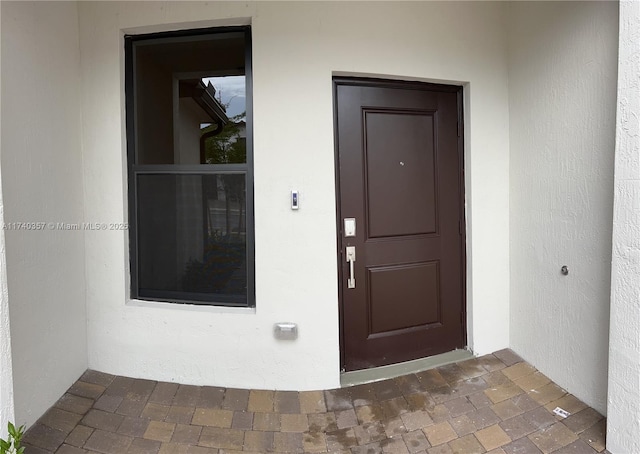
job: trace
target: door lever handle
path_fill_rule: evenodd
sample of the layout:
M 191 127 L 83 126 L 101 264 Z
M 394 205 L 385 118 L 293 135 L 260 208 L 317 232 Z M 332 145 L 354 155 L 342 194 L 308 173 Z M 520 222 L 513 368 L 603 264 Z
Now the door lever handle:
M 356 283 L 354 273 L 354 265 L 356 258 L 355 246 L 346 246 L 346 260 L 349 264 L 349 269 L 348 288 L 352 289 L 356 287 Z

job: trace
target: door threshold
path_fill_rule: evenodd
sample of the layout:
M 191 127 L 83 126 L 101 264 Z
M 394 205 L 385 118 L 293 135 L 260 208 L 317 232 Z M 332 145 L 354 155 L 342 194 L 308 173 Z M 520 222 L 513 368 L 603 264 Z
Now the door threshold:
M 474 357 L 473 353 L 468 350 L 457 349 L 449 352 L 406 362 L 361 370 L 341 373 L 340 379 L 341 387 L 346 387 L 379 381 L 413 373 L 419 372 L 448 364 L 470 359 Z

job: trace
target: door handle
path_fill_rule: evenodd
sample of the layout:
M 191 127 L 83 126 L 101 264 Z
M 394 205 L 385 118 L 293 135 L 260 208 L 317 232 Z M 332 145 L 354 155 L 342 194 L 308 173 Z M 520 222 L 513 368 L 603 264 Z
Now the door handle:
M 356 258 L 355 246 L 346 246 L 346 260 L 349 264 L 349 269 L 348 288 L 352 289 L 356 287 L 354 272 L 354 265 Z

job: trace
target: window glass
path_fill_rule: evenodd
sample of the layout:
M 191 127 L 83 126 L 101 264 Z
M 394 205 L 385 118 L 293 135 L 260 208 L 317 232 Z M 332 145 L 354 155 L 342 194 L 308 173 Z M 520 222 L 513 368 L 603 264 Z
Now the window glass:
M 174 296 L 181 292 L 186 297 L 201 299 L 222 296 L 221 300 L 239 302 L 245 301 L 247 292 L 246 253 L 246 183 L 244 174 L 210 174 L 200 175 L 144 174 L 137 177 L 139 200 L 138 218 L 139 256 L 139 278 L 140 296 L 153 297 L 164 291 Z
M 253 305 L 253 197 L 250 113 L 250 80 L 251 68 L 249 27 L 228 28 L 129 36 L 125 37 L 126 57 L 127 143 L 129 160 L 130 242 L 132 297 L 152 300 L 229 305 Z

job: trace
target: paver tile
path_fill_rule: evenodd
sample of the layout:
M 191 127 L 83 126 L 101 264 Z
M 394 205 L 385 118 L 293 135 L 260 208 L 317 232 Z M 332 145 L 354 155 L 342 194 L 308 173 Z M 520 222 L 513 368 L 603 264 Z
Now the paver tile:
M 531 398 L 541 405 L 544 405 L 555 400 L 559 399 L 565 395 L 567 392 L 554 383 L 548 383 L 548 384 L 527 393 Z
M 448 443 L 454 454 L 481 454 L 485 452 L 485 450 L 482 446 L 478 440 L 472 433 L 464 437 L 459 438 Z
M 244 446 L 244 451 L 268 452 L 273 449 L 274 436 L 274 432 L 253 431 L 249 431 L 245 433 Z
M 533 442 L 529 438 L 525 437 L 514 441 L 502 447 L 506 454 L 540 454 L 541 452 Z
M 79 380 L 88 383 L 96 384 L 105 387 L 109 386 L 115 378 L 115 375 L 110 374 L 89 369 L 83 373 Z
M 162 443 L 159 441 L 152 440 L 140 438 L 135 438 L 132 442 L 127 451 L 127 454 L 156 454 L 159 452 Z
M 443 422 L 424 428 L 423 430 L 429 442 L 432 446 L 436 446 L 450 441 L 459 438 L 457 434 L 448 422 Z
M 200 397 L 201 387 L 189 385 L 184 385 L 180 384 L 174 396 L 172 401 L 172 405 L 176 406 L 191 407 L 195 407 L 198 403 Z
M 55 452 L 58 454 L 83 454 L 87 453 L 87 451 L 83 449 L 81 449 L 71 445 L 64 444 Z
M 375 442 L 367 444 L 358 446 L 351 448 L 351 454 L 383 454 L 383 449 L 380 442 Z
M 465 380 L 469 378 L 464 372 L 464 370 L 456 363 L 443 366 L 437 368 L 441 375 L 445 380 L 448 384 L 454 384 L 460 381 Z
M 410 453 L 416 453 L 420 451 L 424 451 L 431 446 L 426 437 L 423 431 L 419 430 L 415 430 L 401 436 L 407 448 Z
M 196 408 L 192 419 L 191 424 L 202 426 L 209 426 L 223 428 L 231 428 L 234 412 L 230 410 L 203 408 Z
M 69 393 L 65 393 L 54 405 L 54 407 L 73 413 L 81 415 L 85 415 L 94 404 L 94 399 L 77 396 Z
M 424 389 L 429 390 L 444 386 L 448 383 L 446 381 L 437 369 L 430 369 L 416 374 Z
M 105 391 L 105 387 L 101 385 L 79 381 L 76 381 L 71 387 L 68 391 L 68 393 L 78 396 L 93 399 L 97 399 Z
M 409 410 L 412 411 L 417 411 L 426 410 L 435 407 L 435 402 L 428 392 L 420 392 L 405 396 Z
M 498 370 L 504 369 L 506 367 L 505 364 L 492 354 L 488 354 L 477 358 L 478 361 L 484 369 L 488 372 L 492 372 Z
M 321 391 L 305 391 L 299 393 L 300 409 L 302 413 L 325 413 L 327 410 L 324 398 L 324 393 Z
M 506 384 L 486 389 L 484 392 L 494 404 L 498 403 L 513 397 L 524 392 L 521 388 L 513 384 Z
M 188 407 L 184 406 L 172 405 L 169 410 L 168 414 L 165 420 L 167 422 L 189 424 L 191 423 L 195 411 L 195 407 Z
M 368 405 L 355 408 L 356 414 L 360 423 L 363 423 L 375 421 L 380 421 L 384 419 L 384 414 L 382 408 L 378 403 L 373 405 Z
M 584 441 L 580 439 L 554 452 L 554 454 L 593 454 L 594 450 L 591 446 Z
M 133 440 L 133 438 L 121 434 L 113 433 L 101 430 L 95 430 L 84 445 L 84 448 L 93 451 L 105 454 L 119 454 L 126 453 Z
M 514 403 L 510 400 L 506 400 L 496 404 L 495 404 L 490 407 L 498 417 L 502 420 L 506 420 L 524 413 L 524 411 Z
M 255 412 L 253 420 L 253 430 L 266 431 L 280 431 L 281 426 L 280 419 L 280 415 L 276 413 L 271 412 L 267 413 L 259 412 Z
M 152 420 L 164 421 L 167 416 L 171 406 L 154 403 L 149 402 L 145 406 L 141 414 L 141 418 L 154 419 Z
M 534 367 L 529 364 L 525 362 L 521 362 L 508 367 L 507 367 L 501 371 L 508 378 L 513 381 L 517 380 L 532 374 L 537 371 Z
M 331 411 L 346 410 L 353 407 L 353 403 L 350 396 L 349 392 L 349 388 L 343 388 L 337 389 L 324 391 L 325 399 L 327 410 Z
M 373 388 L 378 401 L 383 401 L 400 397 L 402 396 L 402 391 L 396 382 L 392 379 L 388 379 L 372 383 Z
M 199 443 L 200 446 L 223 449 L 229 449 L 242 450 L 245 432 L 240 430 L 211 427 L 204 427 L 202 431 Z
M 335 413 L 333 412 L 327 412 L 325 413 L 315 413 L 307 415 L 309 426 L 309 430 L 313 432 L 329 432 L 334 431 L 338 429 Z
M 222 408 L 225 395 L 225 389 L 219 387 L 203 386 L 200 391 L 197 401 L 196 407 L 205 408 Z
M 82 447 L 92 433 L 94 429 L 83 425 L 77 425 L 64 441 L 67 444 L 72 445 L 78 447 Z
M 177 383 L 158 382 L 148 400 L 150 402 L 163 405 L 171 405 L 174 397 L 176 393 L 179 386 Z
M 350 410 L 335 411 L 336 423 L 338 429 L 342 429 L 357 426 L 358 424 L 358 419 L 356 413 L 354 409 L 348 409 Z
M 270 390 L 251 390 L 249 395 L 248 406 L 248 411 L 253 412 L 274 412 L 274 398 L 275 392 Z
M 118 433 L 132 437 L 142 437 L 146 431 L 150 420 L 138 418 L 125 417 L 123 421 L 117 430 Z
M 555 423 L 556 421 L 555 417 L 548 411 L 543 407 L 539 407 L 522 415 L 536 430 L 542 429 L 551 425 Z
M 83 417 L 82 415 L 63 410 L 59 408 L 52 407 L 40 418 L 39 422 L 47 426 L 61 431 L 68 435 L 73 430 Z
M 438 445 L 440 446 L 430 448 L 427 450 L 428 454 L 453 454 L 453 452 L 451 448 L 450 448 L 448 444 L 444 444 L 442 445 Z
M 408 404 L 403 396 L 398 397 L 382 401 L 380 404 L 385 418 L 388 419 L 396 418 L 402 414 L 408 412 L 409 408 Z
M 172 436 L 171 441 L 175 443 L 197 444 L 202 431 L 202 427 L 198 426 L 181 424 L 176 424 Z
M 108 395 L 118 396 L 123 398 L 126 396 L 134 382 L 134 379 L 128 377 L 118 376 L 114 378 L 114 379 L 106 389 L 104 392 Z
M 124 416 L 106 412 L 99 410 L 95 410 L 91 409 L 82 419 L 82 423 L 87 426 L 97 429 L 101 429 L 110 432 L 115 432 L 124 420 Z
M 377 398 L 376 396 L 374 387 L 370 384 L 362 384 L 348 388 L 349 390 L 350 398 L 352 402 L 354 407 L 357 407 L 367 405 L 371 405 L 375 403 Z
M 227 389 L 224 395 L 224 398 L 222 406 L 224 409 L 236 411 L 246 411 L 248 403 L 249 395 L 249 390 L 241 389 Z
M 300 403 L 298 395 L 298 392 L 292 391 L 276 391 L 274 398 L 274 412 L 281 413 L 296 414 L 300 413 Z
M 100 396 L 93 406 L 94 409 L 100 410 L 112 413 L 114 413 L 118 408 L 123 401 L 123 397 L 119 396 L 102 394 L 104 395 Z
M 493 355 L 502 361 L 505 365 L 510 366 L 523 361 L 522 358 L 510 349 L 504 349 L 499 351 L 494 352 Z
M 570 394 L 566 394 L 566 395 L 545 405 L 544 407 L 551 412 L 558 407 L 572 414 L 578 413 L 588 407 L 587 405 L 578 399 L 574 396 Z M 556 417 L 560 419 L 565 419 L 559 416 L 558 416 Z
M 467 415 L 472 422 L 476 428 L 478 430 L 482 429 L 491 425 L 498 423 L 500 419 L 493 410 L 487 407 L 483 407 L 483 408 L 475 410 L 471 412 L 467 413 Z
M 444 404 L 448 409 L 451 416 L 454 417 L 459 416 L 463 414 L 468 413 L 476 409 L 469 401 L 466 397 L 458 397 L 460 398 L 453 399 L 446 402 Z
M 522 389 L 527 392 L 540 388 L 550 383 L 550 379 L 540 372 L 537 371 L 531 374 L 523 376 L 512 381 Z M 516 367 L 521 364 L 527 364 L 525 363 L 520 363 L 517 365 L 511 367 Z
M 574 433 L 561 423 L 556 423 L 548 427 L 542 429 L 528 436 L 529 439 L 545 454 L 550 453 L 568 445 L 578 439 L 575 433 Z
M 565 425 L 574 432 L 579 434 L 593 426 L 594 424 L 603 419 L 603 416 L 598 413 L 598 412 L 591 408 L 587 408 L 570 416 L 563 420 L 563 424 Z
M 418 378 L 415 374 L 409 374 L 394 378 L 393 380 L 400 390 L 404 396 L 409 395 L 426 390 Z
M 452 427 L 459 437 L 467 435 L 476 431 L 476 427 L 467 415 L 462 415 L 455 418 L 452 418 L 449 422 Z
M 302 433 L 297 433 L 275 432 L 274 435 L 274 451 L 279 452 L 287 453 L 294 452 L 294 453 L 301 452 L 303 446 Z
M 424 428 L 433 424 L 433 421 L 429 415 L 429 413 L 425 411 L 418 411 L 414 412 L 405 413 L 400 416 L 408 432 Z
M 496 424 L 476 432 L 475 435 L 478 440 L 487 451 L 489 451 L 507 444 L 511 442 L 510 438 L 503 430 L 500 426 Z
M 400 436 L 407 432 L 407 430 L 402 419 L 398 417 L 390 420 L 381 421 L 388 438 L 392 438 Z
M 559 453 L 592 454 L 605 451 L 606 420 L 594 410 L 556 385 L 509 349 L 495 354 L 383 381 L 327 391 L 273 391 L 230 389 L 211 386 L 195 386 L 128 378 L 88 371 L 40 419 L 25 435 L 26 454 L 113 454 L 273 454 L 296 453 L 370 454 L 381 453 L 442 454 L 484 453 L 493 454 L 520 454 Z M 571 413 L 567 419 L 551 413 L 557 406 Z
M 41 448 L 45 450 L 54 451 L 63 443 L 67 435 L 66 433 L 38 423 L 28 429 L 24 437 L 25 442 L 38 448 Z
M 592 426 L 581 433 L 580 433 L 579 437 L 587 443 L 594 449 L 598 452 L 602 452 L 605 448 L 606 440 L 606 419 L 602 419 L 596 423 Z
M 434 408 L 427 409 L 427 411 L 434 422 L 437 423 L 444 421 L 449 420 L 451 417 L 447 408 L 444 404 L 440 404 L 433 407 Z
M 327 433 L 325 438 L 328 450 L 331 451 L 348 450 L 353 447 L 357 446 L 357 439 L 353 428 L 347 428 L 343 429 L 339 429 L 339 430 Z
M 501 370 L 499 370 L 486 374 L 480 378 L 487 383 L 488 387 L 496 387 L 506 385 L 513 385 L 513 382 L 507 377 L 503 374 Z
M 143 436 L 144 439 L 154 440 L 162 442 L 170 442 L 177 424 L 169 423 L 158 421 L 150 421 L 146 431 Z
M 231 427 L 235 429 L 246 430 L 252 430 L 253 426 L 253 422 L 254 412 L 234 411 Z
M 383 440 L 387 437 L 384 426 L 381 422 L 370 422 L 354 427 L 353 432 L 356 438 L 359 445 L 364 445 Z
M 473 404 L 476 409 L 492 405 L 493 403 L 486 395 L 484 392 L 479 392 L 472 394 L 467 397 L 469 401 Z
M 281 414 L 281 426 L 280 430 L 283 432 L 297 432 L 301 433 L 309 430 L 309 426 L 307 416 L 304 414 Z
M 538 429 L 528 421 L 522 416 L 517 416 L 515 417 L 499 423 L 500 426 L 511 439 L 512 440 L 516 440 L 526 436 Z
M 402 439 L 387 439 L 380 442 L 384 453 L 401 454 L 405 454 L 409 453 L 406 445 Z
M 482 362 L 477 358 L 473 358 L 468 360 L 457 363 L 464 375 L 470 378 L 478 377 L 486 374 L 487 370 L 483 367 Z

